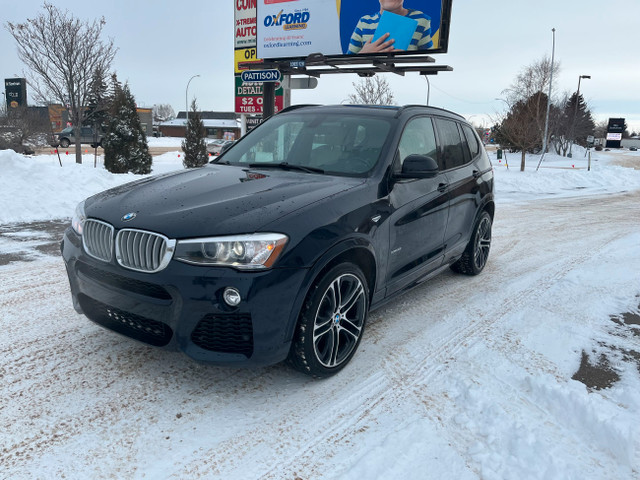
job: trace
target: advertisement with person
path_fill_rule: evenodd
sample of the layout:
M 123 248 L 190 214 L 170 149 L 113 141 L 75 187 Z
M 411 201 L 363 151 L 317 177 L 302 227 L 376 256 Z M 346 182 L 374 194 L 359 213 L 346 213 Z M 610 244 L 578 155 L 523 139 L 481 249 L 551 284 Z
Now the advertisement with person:
M 326 56 L 342 56 L 367 54 L 444 53 L 447 47 L 451 0 L 361 0 L 357 1 L 339 0 L 257 0 L 257 56 L 264 59 L 303 58 L 313 53 L 320 53 Z

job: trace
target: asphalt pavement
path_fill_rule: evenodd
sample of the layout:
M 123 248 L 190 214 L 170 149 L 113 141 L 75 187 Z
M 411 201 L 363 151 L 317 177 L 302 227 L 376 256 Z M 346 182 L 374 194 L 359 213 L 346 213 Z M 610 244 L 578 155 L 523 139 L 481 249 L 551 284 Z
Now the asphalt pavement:
M 70 224 L 69 219 L 59 220 L 0 225 L 0 266 L 15 262 L 33 261 L 44 256 L 60 256 L 60 244 L 64 231 Z

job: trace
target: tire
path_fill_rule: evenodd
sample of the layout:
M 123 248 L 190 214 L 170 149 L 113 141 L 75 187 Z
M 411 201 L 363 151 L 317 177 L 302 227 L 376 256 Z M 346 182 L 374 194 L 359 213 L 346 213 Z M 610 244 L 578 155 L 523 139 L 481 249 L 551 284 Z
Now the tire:
M 474 228 L 472 236 L 463 254 L 459 260 L 450 266 L 456 272 L 471 275 L 476 275 L 480 273 L 486 265 L 490 251 L 492 220 L 488 212 L 483 211 L 477 221 Z
M 299 318 L 288 359 L 289 364 L 299 371 L 317 378 L 325 378 L 335 374 L 345 367 L 355 353 L 362 337 L 368 313 L 369 301 L 368 286 L 363 273 L 355 264 L 343 263 L 332 268 L 315 283 L 307 296 Z
M 65 138 L 64 138 L 60 140 L 60 145 L 62 148 L 66 148 L 69 147 L 70 143 L 69 139 Z

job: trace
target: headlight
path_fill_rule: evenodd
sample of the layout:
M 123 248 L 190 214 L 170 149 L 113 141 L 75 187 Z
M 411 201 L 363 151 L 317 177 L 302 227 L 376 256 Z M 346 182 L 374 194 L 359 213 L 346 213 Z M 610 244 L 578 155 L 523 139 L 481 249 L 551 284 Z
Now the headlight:
M 271 233 L 261 234 L 215 237 L 195 239 L 179 240 L 176 247 L 174 258 L 187 263 L 200 265 L 219 266 L 229 266 L 244 270 L 262 269 L 269 268 L 273 265 L 283 250 L 288 239 L 286 235 Z
M 84 221 L 86 220 L 85 210 L 84 209 L 85 201 L 81 201 L 77 206 L 74 215 L 72 219 L 72 228 L 77 234 L 82 235 Z

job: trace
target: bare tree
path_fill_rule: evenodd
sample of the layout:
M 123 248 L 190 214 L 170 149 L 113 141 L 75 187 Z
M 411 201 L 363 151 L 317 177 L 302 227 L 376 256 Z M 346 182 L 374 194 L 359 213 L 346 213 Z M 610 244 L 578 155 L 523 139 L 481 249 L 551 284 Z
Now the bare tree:
M 502 92 L 506 96 L 509 109 L 500 120 L 500 130 L 501 138 L 514 148 L 521 151 L 521 171 L 525 170 L 525 156 L 528 151 L 533 151 L 542 147 L 547 105 L 550 100 L 546 94 L 551 76 L 551 61 L 546 56 L 541 59 L 527 66 L 520 72 L 510 87 Z M 559 64 L 555 63 L 553 69 L 554 77 L 559 73 Z M 551 129 L 549 135 L 553 134 Z
M 503 146 L 507 146 L 521 152 L 521 171 L 525 171 L 525 160 L 527 152 L 532 152 L 542 147 L 542 136 L 539 126 L 540 122 L 544 123 L 544 118 L 546 106 L 546 96 L 542 91 L 528 98 L 520 101 L 513 105 L 508 113 L 499 126 L 500 141 Z M 538 97 L 545 97 L 543 100 Z M 541 109 L 541 105 L 545 108 Z
M 356 94 L 350 94 L 348 98 L 349 102 L 356 104 L 385 105 L 391 105 L 395 104 L 394 97 L 390 86 L 386 79 L 376 76 L 364 78 L 358 82 L 351 83 L 355 89 Z
M 595 124 L 595 131 L 594 136 L 599 139 L 604 139 L 606 136 L 608 128 L 608 120 L 601 120 Z
M 48 111 L 47 107 L 43 107 L 35 108 L 31 107 L 19 106 L 20 107 L 10 109 L 4 116 L 0 116 L 0 149 L 9 148 L 21 153 L 33 153 L 32 147 L 37 146 L 41 146 L 47 143 L 49 128 Z
M 156 104 L 152 106 L 153 121 L 157 123 L 163 122 L 174 119 L 176 117 L 174 109 L 168 104 Z
M 70 117 L 75 129 L 79 129 L 84 122 L 92 81 L 96 74 L 106 76 L 117 50 L 110 39 L 107 43 L 101 40 L 102 30 L 105 24 L 104 16 L 92 23 L 80 21 L 66 10 L 62 11 L 52 4 L 44 2 L 44 13 L 23 23 L 6 23 L 5 27 L 14 38 L 17 44 L 19 57 L 30 71 L 29 84 L 45 103 L 54 99 L 67 107 L 70 111 Z M 76 163 L 82 163 L 82 151 L 80 143 L 76 143 Z M 76 138 L 81 137 L 77 131 Z

